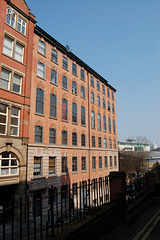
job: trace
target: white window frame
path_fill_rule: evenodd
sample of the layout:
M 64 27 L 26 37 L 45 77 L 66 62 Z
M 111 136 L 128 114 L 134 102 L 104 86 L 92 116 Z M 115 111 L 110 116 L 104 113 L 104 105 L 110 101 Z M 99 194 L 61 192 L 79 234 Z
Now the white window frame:
M 56 156 L 49 156 L 48 169 L 48 171 L 49 175 L 55 175 L 56 173 Z M 54 165 L 50 164 L 50 160 L 53 159 L 54 159 L 54 164 L 52 164 Z M 52 167 L 55 169 L 53 170 L 49 169 Z
M 8 36 L 6 34 L 4 37 L 3 52 L 5 54 L 8 56 L 12 57 L 13 55 L 13 46 L 14 40 Z M 11 42 L 11 46 L 8 46 L 7 43 L 7 39 Z M 6 49 L 10 51 L 10 54 L 7 53 Z
M 15 52 L 14 56 L 15 60 L 19 61 L 19 62 L 23 62 L 24 50 L 24 46 L 18 42 L 16 42 L 15 47 Z M 22 51 L 20 54 L 16 49 L 18 45 L 21 47 Z M 16 57 L 16 53 L 18 57 L 19 55 L 20 59 L 20 60 Z
M 41 63 L 43 62 L 37 61 L 37 76 L 41 78 L 45 79 L 45 64 Z M 43 68 L 43 69 L 42 70 L 42 68 Z
M 10 151 L 9 156 L 9 158 L 2 158 L 2 154 L 0 154 L 0 173 L 0 177 L 10 176 L 14 176 L 19 175 L 19 162 L 17 158 L 15 157 L 17 156 L 13 157 L 12 158 L 12 154 Z M 8 160 L 9 162 L 8 166 L 2 166 L 2 161 L 4 160 Z M 2 173 L 2 169 L 8 169 L 8 174 L 1 174 Z M 18 165 L 11 165 L 12 161 L 12 160 L 16 160 L 17 164 Z M 12 169 L 17 169 L 17 172 L 14 174 L 11 173 Z
M 26 35 L 26 22 L 27 21 L 23 20 L 24 19 L 20 16 L 18 16 L 17 21 L 17 30 L 24 35 Z M 20 26 L 20 29 L 18 29 L 18 26 Z M 23 33 L 23 29 L 24 27 L 24 31 Z M 25 24 L 23 24 L 24 22 Z M 19 22 L 19 20 L 20 20 L 20 21 Z
M 51 70 L 50 82 L 54 84 L 58 85 L 58 74 L 56 70 L 52 69 Z M 54 76 L 53 77 L 52 72 L 54 72 Z
M 51 51 L 51 60 L 56 63 L 58 63 L 58 51 L 52 48 Z
M 16 108 L 17 107 L 12 106 L 11 111 L 11 122 L 13 117 L 14 118 L 18 119 L 18 124 L 16 125 L 14 125 L 10 123 L 10 136 L 19 136 L 19 128 L 20 114 L 20 109 Z M 17 128 L 17 134 L 15 135 L 11 133 L 11 127 Z M 12 108 L 14 108 L 18 110 L 18 115 L 16 116 L 17 115 L 12 115 Z
M 42 54 L 42 55 L 46 56 L 46 43 L 43 41 L 39 39 L 38 40 L 38 53 Z
M 0 116 L 6 116 L 6 122 L 5 123 L 1 123 L 0 121 L 0 125 L 6 126 L 5 129 L 5 133 L 3 134 L 4 133 L 0 133 L 0 135 L 6 135 L 7 134 L 7 130 L 8 116 L 8 106 L 4 105 L 6 104 L 0 104 L 3 105 L 6 107 L 6 113 L 4 113 L 0 112 Z
M 16 12 L 11 8 L 9 6 L 7 9 L 6 19 L 6 23 L 12 27 L 15 28 L 16 24 L 17 16 Z M 14 23 L 12 26 L 11 18 L 13 20 L 14 18 Z M 9 22 L 7 22 L 7 15 L 9 19 Z
M 1 88 L 9 90 L 10 89 L 11 75 L 11 71 L 3 67 L 1 69 L 1 73 L 0 86 Z M 2 72 L 3 70 L 9 73 L 9 79 L 2 78 Z M 2 87 L 1 85 L 1 81 L 6 82 L 7 82 L 7 88 Z
M 22 80 L 22 76 L 17 74 L 18 73 L 14 73 L 13 76 L 12 90 L 12 91 L 20 94 L 21 92 Z M 13 84 L 15 84 L 19 86 L 19 91 L 17 92 L 18 91 L 13 91 Z M 20 76 L 20 84 L 15 82 L 14 83 L 15 77 L 16 74 L 19 78 Z

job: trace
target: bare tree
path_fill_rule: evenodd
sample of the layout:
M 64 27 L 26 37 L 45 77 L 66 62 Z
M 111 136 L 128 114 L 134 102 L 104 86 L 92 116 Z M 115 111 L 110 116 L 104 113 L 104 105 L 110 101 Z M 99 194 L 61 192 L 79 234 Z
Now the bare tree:
M 136 139 L 137 143 L 144 144 L 151 144 L 151 142 L 147 137 L 141 136 L 137 136 Z

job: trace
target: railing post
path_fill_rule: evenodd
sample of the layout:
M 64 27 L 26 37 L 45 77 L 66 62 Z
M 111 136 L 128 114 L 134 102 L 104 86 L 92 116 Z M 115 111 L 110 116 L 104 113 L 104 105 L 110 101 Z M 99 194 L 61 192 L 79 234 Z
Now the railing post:
M 30 225 L 29 222 L 30 224 L 29 213 L 29 194 L 27 197 L 27 232 L 28 240 L 30 240 Z
M 14 200 L 12 200 L 12 240 L 14 240 Z
M 22 240 L 22 196 L 20 199 L 20 240 Z
M 40 230 L 41 238 L 40 239 L 42 240 L 42 233 L 43 235 L 42 230 L 42 196 L 40 194 Z
M 53 202 L 53 187 L 51 187 L 51 190 L 50 201 L 51 215 L 51 231 L 53 237 L 54 235 L 54 215 Z
M 57 234 L 59 232 L 58 229 L 58 189 L 56 189 L 56 208 L 57 222 Z
M 81 193 L 81 181 L 80 184 L 80 220 L 81 218 L 81 196 L 82 198 Z
M 72 210 L 71 206 L 72 202 L 71 204 L 71 200 L 70 187 L 70 182 L 69 184 L 69 214 L 70 226 L 71 224 L 71 208 Z
M 68 191 L 65 187 L 65 211 L 66 225 L 66 229 L 67 227 L 67 210 L 66 203 L 66 199 L 68 196 Z
M 34 216 L 34 240 L 36 240 L 36 200 L 35 196 L 33 202 Z
M 90 179 L 88 179 L 88 191 L 89 203 L 89 213 L 90 211 L 90 204 L 91 206 L 90 202 L 90 198 L 91 200 L 90 195 Z
M 63 231 L 63 202 L 62 193 L 64 193 L 64 191 L 62 191 L 62 186 L 61 188 L 61 219 L 62 229 Z M 66 197 L 66 196 L 65 195 L 65 197 Z
M 3 209 L 3 240 L 5 240 L 5 232 L 6 218 L 6 206 L 4 202 Z

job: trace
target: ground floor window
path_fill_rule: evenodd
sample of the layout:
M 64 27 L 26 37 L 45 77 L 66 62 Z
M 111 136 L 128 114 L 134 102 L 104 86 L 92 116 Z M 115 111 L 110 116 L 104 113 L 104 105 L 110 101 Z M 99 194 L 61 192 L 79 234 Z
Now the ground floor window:
M 15 154 L 10 152 L 4 152 L 0 154 L 0 176 L 13 175 L 17 175 L 19 174 L 18 161 L 18 160 Z
M 41 168 L 42 162 L 42 158 L 40 157 L 34 157 L 34 165 L 33 174 L 36 178 L 36 176 L 41 176 L 42 169 Z

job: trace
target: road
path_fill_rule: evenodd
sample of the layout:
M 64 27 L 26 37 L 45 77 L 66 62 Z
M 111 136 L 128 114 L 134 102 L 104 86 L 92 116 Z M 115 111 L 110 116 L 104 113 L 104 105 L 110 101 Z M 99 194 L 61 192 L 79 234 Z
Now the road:
M 144 214 L 140 216 L 132 226 L 128 226 L 127 224 L 123 224 L 123 225 L 116 228 L 112 231 L 101 238 L 99 239 L 102 240 L 160 240 L 160 199 L 158 200 L 157 200 L 156 204 L 151 206 Z

